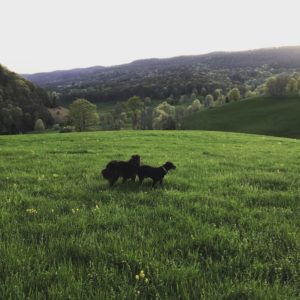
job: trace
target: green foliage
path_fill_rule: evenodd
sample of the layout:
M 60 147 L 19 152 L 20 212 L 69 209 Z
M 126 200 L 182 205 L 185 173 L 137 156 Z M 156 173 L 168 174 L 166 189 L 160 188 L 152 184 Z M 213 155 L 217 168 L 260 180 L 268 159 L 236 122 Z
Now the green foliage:
M 176 129 L 175 116 L 175 107 L 169 104 L 168 102 L 164 101 L 155 108 L 153 112 L 153 129 L 166 129 L 164 130 Z
M 151 107 L 146 107 L 142 110 L 141 115 L 141 129 L 146 130 L 146 129 L 149 130 L 153 129 L 153 108 Z
M 112 113 L 108 112 L 100 115 L 100 124 L 102 128 L 102 129 L 107 130 L 114 130 L 115 128 L 115 121 Z
M 229 101 L 229 102 L 233 102 L 241 100 L 240 99 L 240 92 L 238 88 L 234 88 L 230 90 L 227 97 L 228 97 Z
M 34 128 L 35 131 L 39 131 L 40 132 L 45 130 L 45 126 L 44 123 L 42 119 L 37 119 L 35 123 Z
M 286 91 L 287 95 L 292 96 L 294 96 L 298 94 L 298 83 L 296 78 L 290 77 L 288 80 L 286 87 Z
M 70 106 L 70 116 L 71 120 L 74 125 L 76 130 L 80 131 L 84 131 L 88 129 L 90 127 L 99 124 L 99 116 L 96 110 L 96 106 L 85 99 L 76 99 Z
M 95 103 L 124 101 L 135 95 L 143 99 L 147 96 L 154 100 L 166 100 L 171 94 L 173 98 L 171 105 L 177 104 L 182 95 L 186 96 L 192 101 L 200 96 L 204 97 L 208 94 L 214 95 L 215 90 L 220 89 L 225 92 L 235 87 L 239 88 L 241 95 L 244 96 L 246 86 L 250 86 L 253 91 L 269 77 L 284 72 L 293 72 L 300 69 L 300 47 L 283 48 L 225 53 L 213 53 L 197 56 L 185 56 L 166 59 L 154 59 L 140 61 L 129 64 L 111 67 L 96 67 L 83 70 L 71 70 L 31 75 L 27 77 L 40 85 L 61 93 L 61 103 L 70 103 L 74 99 L 83 97 Z
M 266 83 L 266 93 L 271 96 L 276 97 L 281 97 L 285 95 L 286 95 L 286 91 L 287 85 L 289 81 L 289 77 L 288 76 L 283 74 L 278 76 L 269 78 Z
M 0 134 L 18 133 L 30 131 L 34 129 L 34 121 L 39 118 L 42 118 L 48 126 L 52 125 L 53 120 L 46 107 L 53 105 L 49 96 L 44 91 L 18 75 L 8 70 L 0 64 Z
M 74 131 L 74 128 L 71 126 L 63 126 L 60 130 L 59 132 L 62 133 L 69 133 Z
M 192 104 L 187 107 L 187 114 L 190 114 L 200 111 L 201 107 L 202 109 L 202 105 L 200 101 L 201 100 L 195 99 L 192 103 Z
M 150 105 L 152 101 L 150 97 L 145 97 L 144 102 L 145 105 Z
M 251 98 L 257 96 L 257 93 L 254 91 L 252 91 L 248 90 L 245 95 L 245 98 Z
M 204 106 L 207 107 L 212 107 L 213 105 L 214 99 L 212 95 L 208 94 L 209 95 L 206 95 L 204 102 Z
M 144 104 L 140 97 L 136 96 L 132 96 L 134 97 L 129 98 L 125 104 L 126 107 L 130 115 L 132 122 L 132 128 L 135 129 L 139 129 L 141 120 L 140 121 L 141 115 L 141 110 L 144 106 Z
M 299 140 L 249 135 L 194 131 L 150 132 L 123 131 L 111 133 L 99 132 L 10 136 L 0 136 L 0 229 L 0 294 L 2 299 L 209 299 L 299 299 L 300 262 L 299 209 Z M 134 153 L 140 154 L 144 163 L 157 166 L 170 159 L 178 168 L 166 176 L 164 187 L 152 189 L 148 180 L 141 187 L 137 183 L 117 184 L 112 190 L 99 175 L 99 171 L 112 159 L 126 160 Z

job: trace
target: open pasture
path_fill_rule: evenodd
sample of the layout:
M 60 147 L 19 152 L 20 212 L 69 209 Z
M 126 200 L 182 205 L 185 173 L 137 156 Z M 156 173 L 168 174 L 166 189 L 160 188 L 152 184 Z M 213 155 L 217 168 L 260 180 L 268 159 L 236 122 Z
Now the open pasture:
M 300 140 L 230 133 L 178 131 L 122 131 L 118 132 L 104 132 L 8 136 L 0 136 L 0 299 L 288 299 L 300 299 Z M 144 163 L 158 166 L 169 160 L 177 166 L 177 170 L 166 175 L 164 187 L 152 189 L 150 181 L 145 180 L 142 186 L 129 182 L 125 184 L 118 183 L 111 189 L 100 176 L 100 170 L 112 159 L 128 159 L 133 154 L 140 154 Z

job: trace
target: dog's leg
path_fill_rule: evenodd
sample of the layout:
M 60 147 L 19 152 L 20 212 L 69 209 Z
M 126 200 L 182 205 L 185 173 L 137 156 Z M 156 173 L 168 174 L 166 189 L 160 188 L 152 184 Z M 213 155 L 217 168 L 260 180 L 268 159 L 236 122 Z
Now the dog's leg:
M 163 184 L 163 180 L 162 178 L 159 182 L 162 187 Z
M 115 184 L 118 179 L 118 177 L 116 177 L 110 180 L 110 185 L 111 187 Z
M 154 180 L 153 181 L 152 187 L 154 188 L 156 183 L 158 182 Z
M 136 176 L 135 175 L 131 177 L 132 182 L 135 182 Z

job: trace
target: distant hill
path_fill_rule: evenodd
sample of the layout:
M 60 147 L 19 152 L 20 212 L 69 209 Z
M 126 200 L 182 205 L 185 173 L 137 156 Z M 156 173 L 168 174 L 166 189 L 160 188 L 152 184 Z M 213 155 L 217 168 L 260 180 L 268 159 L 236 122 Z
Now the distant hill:
M 219 107 L 204 110 L 194 114 L 185 119 L 183 123 L 183 129 L 198 130 L 203 130 L 222 131 L 248 133 L 287 137 L 296 138 L 300 138 L 300 98 L 294 98 L 276 99 L 265 97 L 259 97 L 234 103 L 230 103 Z
M 154 99 L 165 99 L 171 95 L 178 99 L 181 95 L 189 94 L 196 90 L 204 95 L 213 92 L 215 88 L 220 88 L 225 92 L 234 86 L 238 86 L 243 95 L 245 91 L 245 85 L 255 88 L 271 75 L 286 71 L 292 72 L 300 70 L 300 46 L 273 48 L 234 52 L 217 52 L 201 55 L 176 57 L 164 59 L 148 59 L 135 61 L 129 64 L 109 67 L 98 66 L 89 68 L 33 74 L 24 74 L 24 77 L 47 89 L 59 92 L 63 95 L 63 101 L 71 101 L 76 97 L 85 97 L 92 102 L 123 101 L 134 95 L 142 97 L 148 96 Z
M 33 130 L 35 121 L 39 118 L 43 120 L 46 126 L 52 125 L 53 120 L 47 108 L 53 105 L 51 99 L 44 90 L 36 86 L 31 82 L 12 72 L 0 65 L 0 134 L 18 133 Z

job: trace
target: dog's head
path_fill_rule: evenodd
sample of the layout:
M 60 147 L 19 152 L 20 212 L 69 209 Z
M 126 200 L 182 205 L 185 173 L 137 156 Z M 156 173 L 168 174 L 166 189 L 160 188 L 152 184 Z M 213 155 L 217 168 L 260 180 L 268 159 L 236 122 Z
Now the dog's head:
M 175 170 L 176 168 L 176 166 L 171 162 L 166 162 L 163 166 L 167 171 L 171 170 Z
M 140 165 L 140 156 L 138 155 L 132 155 L 131 160 L 130 158 L 129 163 L 133 164 L 135 166 L 139 167 Z
M 110 173 L 109 169 L 105 168 L 107 169 L 104 169 L 101 171 L 103 178 L 108 179 L 109 179 L 111 174 Z

